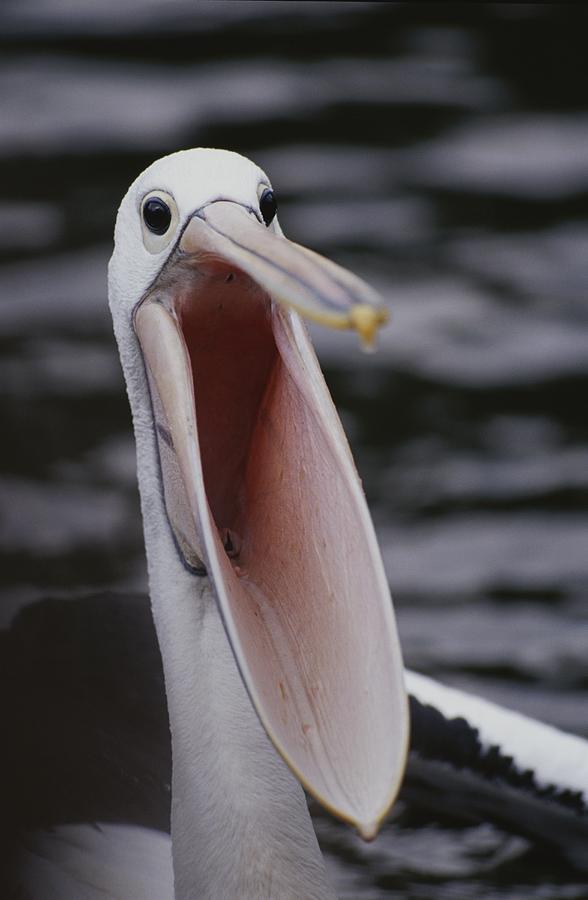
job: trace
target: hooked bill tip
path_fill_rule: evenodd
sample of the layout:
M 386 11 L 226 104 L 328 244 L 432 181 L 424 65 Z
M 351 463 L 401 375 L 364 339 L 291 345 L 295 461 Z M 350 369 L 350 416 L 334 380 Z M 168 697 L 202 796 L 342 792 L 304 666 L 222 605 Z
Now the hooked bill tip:
M 383 307 L 376 308 L 366 304 L 356 304 L 349 312 L 349 325 L 358 332 L 363 348 L 367 350 L 373 350 L 374 341 L 378 328 L 387 322 L 389 317 L 388 311 Z

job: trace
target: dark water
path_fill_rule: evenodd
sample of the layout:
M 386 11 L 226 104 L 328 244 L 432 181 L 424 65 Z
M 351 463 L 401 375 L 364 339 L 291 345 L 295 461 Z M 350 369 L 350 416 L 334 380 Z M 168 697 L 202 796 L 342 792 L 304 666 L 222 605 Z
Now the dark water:
M 407 665 L 587 736 L 588 457 L 588 140 L 586 18 L 580 6 L 202 2 L 4 0 L 0 13 L 0 234 L 0 403 L 4 437 L 0 451 L 1 622 L 6 626 L 18 609 L 47 596 L 79 597 L 103 590 L 145 590 L 145 573 L 129 417 L 106 305 L 105 273 L 116 207 L 129 182 L 152 159 L 186 145 L 223 146 L 243 152 L 266 168 L 280 199 L 280 221 L 287 234 L 351 267 L 381 289 L 393 314 L 376 356 L 361 355 L 354 340 L 316 330 L 316 343 L 363 476 L 393 590 Z M 318 813 L 317 828 L 342 896 L 350 898 L 569 900 L 588 896 L 580 874 L 535 852 L 525 841 L 491 826 L 428 817 L 403 805 L 377 842 L 368 846 Z

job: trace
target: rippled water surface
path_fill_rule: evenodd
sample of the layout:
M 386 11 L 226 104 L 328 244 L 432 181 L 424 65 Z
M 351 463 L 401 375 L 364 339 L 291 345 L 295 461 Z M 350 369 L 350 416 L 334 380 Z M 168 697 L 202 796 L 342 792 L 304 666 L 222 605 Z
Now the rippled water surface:
M 353 338 L 315 330 L 316 344 L 366 486 L 394 596 L 408 665 L 587 736 L 588 458 L 588 140 L 586 18 L 580 6 L 557 5 L 215 2 L 4 0 L 0 14 L 0 235 L 0 406 L 3 424 L 0 484 L 1 621 L 5 626 L 22 607 L 49 596 L 77 597 L 106 590 L 145 591 L 145 571 L 129 414 L 106 305 L 105 273 L 117 205 L 130 180 L 155 157 L 187 145 L 223 146 L 242 151 L 265 167 L 279 196 L 282 227 L 290 236 L 353 268 L 382 290 L 393 317 L 375 356 L 361 355 Z M 342 896 L 350 898 L 569 900 L 588 896 L 581 876 L 498 828 L 423 813 L 404 801 L 378 841 L 367 846 L 316 810 L 317 830 Z

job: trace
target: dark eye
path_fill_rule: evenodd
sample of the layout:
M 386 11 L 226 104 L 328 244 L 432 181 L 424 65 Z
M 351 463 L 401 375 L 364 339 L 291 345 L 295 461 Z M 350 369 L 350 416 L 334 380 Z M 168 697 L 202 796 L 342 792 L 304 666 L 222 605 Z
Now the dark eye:
M 152 197 L 146 201 L 143 207 L 143 217 L 146 224 L 150 231 L 158 235 L 163 235 L 168 229 L 170 225 L 172 216 L 169 206 L 161 199 L 156 197 Z
M 277 210 L 277 202 L 274 193 L 271 189 L 267 189 L 262 193 L 259 203 L 262 216 L 266 226 L 270 225 L 276 214 Z

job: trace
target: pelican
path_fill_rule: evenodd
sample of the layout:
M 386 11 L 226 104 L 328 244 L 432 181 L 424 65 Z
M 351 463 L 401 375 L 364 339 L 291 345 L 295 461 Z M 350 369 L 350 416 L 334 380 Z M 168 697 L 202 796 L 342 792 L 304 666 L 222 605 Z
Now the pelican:
M 301 318 L 335 328 L 353 328 L 368 345 L 387 316 L 378 295 L 351 273 L 285 238 L 278 223 L 274 190 L 265 173 L 250 161 L 229 151 L 197 149 L 173 154 L 152 164 L 132 183 L 119 209 L 109 273 L 109 301 L 132 413 L 153 618 L 162 661 L 172 749 L 171 845 L 161 833 L 111 825 L 66 825 L 27 841 L 25 897 L 89 900 L 99 896 L 164 900 L 334 898 L 302 789 L 368 840 L 375 837 L 397 794 L 405 771 L 409 727 L 407 687 L 413 716 L 408 786 L 426 791 L 427 802 L 445 804 L 448 791 L 467 780 L 476 814 L 488 814 L 525 834 L 558 843 L 576 864 L 586 862 L 588 755 L 585 741 L 403 669 L 392 605 L 369 513 L 344 434 Z M 523 795 L 515 812 L 499 808 L 491 791 L 498 785 L 508 796 Z
M 249 160 L 229 151 L 197 149 L 175 153 L 152 164 L 131 186 L 118 212 L 109 277 L 109 302 L 133 417 L 152 610 L 163 663 L 170 722 L 173 761 L 171 834 L 176 898 L 323 898 L 332 896 L 301 786 L 368 840 L 375 836 L 400 787 L 407 753 L 408 715 L 401 655 L 387 582 L 363 493 L 344 434 L 300 316 L 337 328 L 354 328 L 368 344 L 387 315 L 378 296 L 356 276 L 285 238 L 277 220 L 275 195 L 267 175 Z

